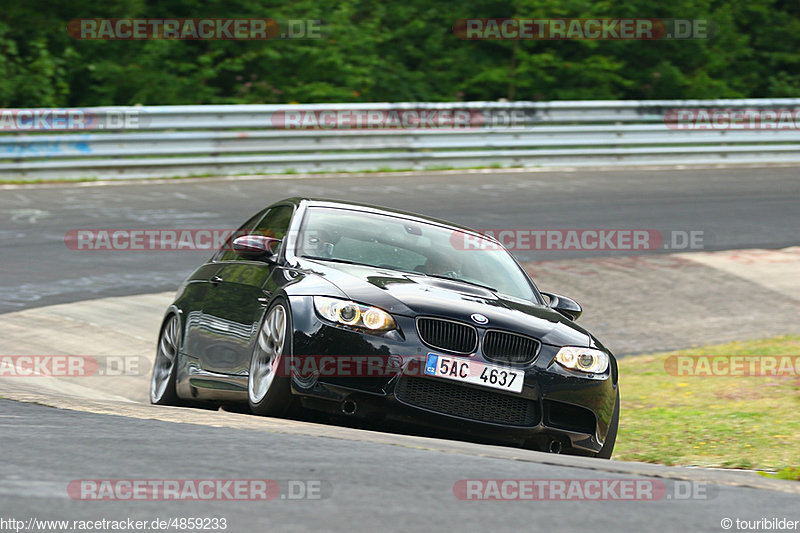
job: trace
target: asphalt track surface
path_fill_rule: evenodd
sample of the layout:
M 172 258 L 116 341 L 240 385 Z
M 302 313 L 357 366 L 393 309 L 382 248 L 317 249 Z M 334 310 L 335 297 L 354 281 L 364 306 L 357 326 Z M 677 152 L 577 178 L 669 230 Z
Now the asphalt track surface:
M 179 517 L 226 517 L 229 531 L 405 531 L 412 530 L 523 531 L 722 531 L 722 519 L 798 518 L 798 484 L 768 480 L 752 474 L 562 457 L 537 452 L 196 409 L 159 408 L 124 399 L 95 399 L 58 397 L 33 381 L 29 390 L 12 387 L 13 378 L 2 382 L 1 396 L 63 407 L 59 409 L 0 399 L 0 519 L 147 519 Z M 80 352 L 93 339 L 95 350 L 115 331 L 101 307 L 84 311 L 91 322 L 76 322 L 74 312 L 45 305 L 99 298 L 171 291 L 209 252 L 75 252 L 66 248 L 63 235 L 72 228 L 111 229 L 232 228 L 264 205 L 287 196 L 304 195 L 339 198 L 391 206 L 435 216 L 479 228 L 622 228 L 705 231 L 707 250 L 797 247 L 800 224 L 800 189 L 795 168 L 709 170 L 647 170 L 509 173 L 454 173 L 298 179 L 215 180 L 0 188 L 0 313 L 42 309 L 43 315 L 16 314 L 0 325 L 9 335 L 0 341 L 4 353 Z M 747 335 L 756 329 L 766 309 L 790 322 L 797 314 L 798 294 L 780 300 L 781 285 L 766 284 L 743 263 L 744 272 L 719 268 L 716 254 L 675 267 L 674 249 L 646 252 L 650 275 L 638 278 L 627 267 L 633 258 L 618 257 L 602 264 L 594 252 L 518 253 L 548 282 L 563 287 L 573 282 L 579 297 L 601 311 L 601 320 L 587 313 L 588 327 L 619 327 L 602 303 L 614 294 L 634 308 L 647 302 L 647 294 L 664 294 L 688 279 L 701 279 L 707 294 L 720 293 L 704 307 L 675 309 L 703 287 L 690 288 L 652 306 L 697 322 L 692 313 L 730 315 L 726 302 L 732 294 L 758 295 L 757 306 L 742 300 L 729 322 L 713 322 L 695 332 L 748 320 Z M 66 490 L 70 481 L 84 479 L 243 479 L 322 481 L 325 497 L 318 500 L 254 502 L 75 501 Z M 452 488 L 461 479 L 543 479 L 663 480 L 668 495 L 654 501 L 461 501 Z M 663 321 L 662 315 L 631 315 L 622 334 L 640 339 L 645 328 Z M 155 343 L 146 325 L 159 319 L 149 314 L 130 317 L 138 344 Z M 707 497 L 676 499 L 676 482 L 701 482 Z M 36 338 L 37 318 L 50 318 L 54 329 Z M 580 271 L 561 268 L 574 259 L 584 260 Z M 666 327 L 655 340 L 660 347 L 669 345 Z M 632 281 L 637 299 L 626 298 L 625 289 Z M 593 279 L 605 279 L 602 291 L 593 288 Z
M 687 532 L 720 531 L 722 519 L 756 520 L 763 517 L 797 519 L 798 493 L 738 486 L 723 474 L 709 473 L 704 481 L 697 481 L 698 470 L 671 480 L 672 472 L 655 468 L 634 474 L 623 465 L 617 470 L 596 470 L 595 466 L 610 467 L 612 462 L 589 459 L 558 461 L 561 457 L 531 452 L 508 453 L 508 449 L 458 443 L 441 447 L 433 439 L 394 443 L 355 441 L 333 435 L 314 437 L 249 429 L 220 428 L 59 410 L 41 406 L 0 400 L 1 424 L 4 430 L 0 490 L 4 518 L 76 520 L 146 520 L 186 517 L 226 518 L 229 531 L 552 531 Z M 288 482 L 317 482 L 320 498 L 299 500 L 277 497 L 270 501 L 81 501 L 66 489 L 72 481 L 89 479 L 191 480 L 196 479 L 261 479 L 279 481 L 283 496 L 289 496 Z M 453 487 L 461 480 L 491 479 L 566 480 L 636 480 L 664 488 L 656 500 L 567 501 L 465 501 L 458 498 Z
M 330 197 L 389 206 L 450 220 L 480 229 L 654 229 L 660 231 L 703 231 L 705 250 L 788 247 L 797 245 L 800 225 L 800 182 L 797 167 L 689 170 L 643 170 L 532 172 L 475 171 L 467 172 L 374 174 L 357 177 L 176 180 L 159 183 L 125 182 L 107 186 L 91 184 L 60 184 L 45 186 L 0 186 L 0 313 L 86 299 L 174 290 L 192 269 L 204 261 L 211 252 L 72 251 L 64 243 L 65 232 L 74 229 L 233 229 L 265 205 L 288 196 Z M 662 249 L 643 251 L 523 251 L 515 253 L 521 261 L 582 258 L 603 255 L 649 254 L 676 251 Z

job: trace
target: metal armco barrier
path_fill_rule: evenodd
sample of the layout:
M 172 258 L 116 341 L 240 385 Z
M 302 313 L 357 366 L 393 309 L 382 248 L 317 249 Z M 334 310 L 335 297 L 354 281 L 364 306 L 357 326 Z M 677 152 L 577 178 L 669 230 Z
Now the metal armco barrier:
M 46 110 L 0 110 L 0 180 L 157 177 L 270 173 L 453 168 L 501 165 L 530 167 L 699 164 L 720 163 L 800 163 L 800 99 L 753 99 L 745 100 L 716 100 L 408 103 L 107 107 L 71 109 L 73 123 L 56 122 Z M 38 122 L 29 114 L 39 113 Z

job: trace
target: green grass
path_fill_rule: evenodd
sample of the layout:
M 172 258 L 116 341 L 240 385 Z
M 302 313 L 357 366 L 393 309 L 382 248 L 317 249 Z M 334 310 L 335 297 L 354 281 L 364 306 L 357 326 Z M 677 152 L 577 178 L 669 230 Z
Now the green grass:
M 318 174 L 362 174 L 385 173 L 420 172 L 437 171 L 493 169 L 502 169 L 506 167 L 498 163 L 488 165 L 466 166 L 427 166 L 422 169 L 414 168 L 402 168 L 382 167 L 372 170 L 355 170 L 351 171 L 339 170 L 321 170 L 305 171 L 301 174 L 313 175 Z M 158 176 L 139 178 L 108 178 L 108 181 L 144 181 L 154 179 L 185 179 L 229 177 L 258 175 L 258 173 L 248 172 L 226 174 L 210 173 L 191 174 L 176 176 Z M 85 178 L 43 179 L 0 179 L 0 185 L 19 185 L 77 183 L 91 181 L 100 181 L 102 178 L 90 177 Z M 283 175 L 292 176 L 301 172 L 291 168 L 281 171 L 267 172 L 263 175 Z M 536 166 L 526 168 L 540 168 Z
M 100 179 L 97 178 L 86 177 L 88 178 L 62 179 L 0 179 L 0 185 L 9 185 L 50 184 L 73 183 L 79 183 L 97 181 Z
M 674 352 L 623 358 L 619 363 L 622 400 L 620 429 L 614 454 L 615 459 L 666 464 L 755 469 L 785 472 L 786 477 L 800 473 L 796 468 L 800 462 L 800 376 L 738 377 L 696 377 L 672 375 L 665 370 L 665 360 L 671 355 L 792 355 L 800 358 L 800 337 L 788 336 L 777 338 L 724 344 Z
M 766 477 L 778 479 L 800 481 L 800 468 L 786 467 L 775 473 L 759 472 L 762 475 Z

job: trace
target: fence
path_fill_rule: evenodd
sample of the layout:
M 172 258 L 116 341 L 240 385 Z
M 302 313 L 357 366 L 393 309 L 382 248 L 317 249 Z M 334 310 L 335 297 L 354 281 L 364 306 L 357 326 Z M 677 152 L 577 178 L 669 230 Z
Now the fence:
M 717 163 L 800 163 L 800 99 L 752 99 L 748 100 L 584 101 L 496 103 L 492 102 L 436 103 L 103 107 L 61 111 L 74 114 L 75 123 L 58 122 L 48 110 L 0 110 L 0 148 L 0 180 L 151 177 L 404 169 L 427 169 L 502 166 L 527 167 L 702 164 Z

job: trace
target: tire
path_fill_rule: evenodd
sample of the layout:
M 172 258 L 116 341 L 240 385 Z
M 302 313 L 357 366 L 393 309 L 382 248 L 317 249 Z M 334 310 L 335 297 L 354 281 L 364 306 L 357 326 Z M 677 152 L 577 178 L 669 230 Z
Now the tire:
M 179 317 L 173 314 L 165 321 L 160 333 L 155 360 L 151 377 L 150 396 L 151 403 L 157 405 L 179 405 L 179 400 L 176 390 L 176 377 L 180 340 L 181 326 Z
M 606 439 L 602 448 L 596 455 L 595 457 L 603 459 L 610 459 L 614 448 L 618 430 L 620 411 L 620 401 L 619 388 L 617 392 L 616 402 Z
M 264 315 L 251 356 L 250 369 L 248 377 L 248 401 L 251 411 L 256 415 L 278 417 L 287 415 L 294 405 L 289 376 L 282 374 L 279 369 L 284 357 L 291 357 L 291 316 L 284 300 L 278 298 Z

